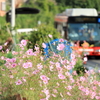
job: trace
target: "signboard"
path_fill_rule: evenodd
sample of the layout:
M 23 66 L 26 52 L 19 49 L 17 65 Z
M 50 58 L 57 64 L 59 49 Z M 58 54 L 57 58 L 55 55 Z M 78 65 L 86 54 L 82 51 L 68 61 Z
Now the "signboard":
M 0 0 L 0 16 L 4 16 L 6 13 L 6 4 L 5 0 Z
M 40 11 L 39 10 L 35 8 L 23 7 L 21 8 L 16 8 L 15 10 L 15 14 L 38 14 Z M 11 21 L 11 10 L 7 12 L 6 15 L 6 21 L 9 22 Z
M 75 17 L 69 17 L 68 19 L 68 23 L 100 23 L 100 17 L 98 16 L 99 17 L 90 16 L 86 17 L 88 16 L 77 16 L 79 17 L 75 16 L 77 17 L 73 16 Z

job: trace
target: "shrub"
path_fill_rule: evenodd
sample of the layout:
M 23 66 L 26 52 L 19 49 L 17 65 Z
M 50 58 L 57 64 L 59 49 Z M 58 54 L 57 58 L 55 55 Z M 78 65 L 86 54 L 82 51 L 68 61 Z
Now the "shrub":
M 9 25 L 5 24 L 7 25 L 2 26 L 0 32 L 0 44 L 4 44 L 6 41 L 11 35 L 9 32 L 10 32 L 9 29 Z
M 38 25 L 37 31 L 32 32 L 28 39 L 28 40 L 32 43 L 28 44 L 28 48 L 34 48 L 34 47 L 37 43 L 42 49 L 41 45 L 42 47 L 42 43 L 46 42 L 50 42 L 48 41 L 58 38 L 60 38 L 60 33 L 58 32 L 57 31 L 54 27 L 48 25 L 48 26 L 43 24 L 39 26 Z M 49 38 L 48 36 L 49 34 L 53 35 L 53 38 Z
M 76 74 L 83 75 L 84 75 L 85 71 L 88 70 L 88 69 L 84 67 L 83 61 L 81 57 L 78 58 L 77 56 L 77 61 L 75 67 L 74 65 L 74 70 L 78 73 Z

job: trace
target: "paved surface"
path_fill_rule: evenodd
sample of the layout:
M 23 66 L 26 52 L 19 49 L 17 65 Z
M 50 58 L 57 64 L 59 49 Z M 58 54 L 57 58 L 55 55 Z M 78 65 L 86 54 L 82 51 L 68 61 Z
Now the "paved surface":
M 100 59 L 90 58 L 89 58 L 87 62 L 87 64 L 83 65 L 90 70 L 90 69 L 94 69 L 97 73 L 99 69 L 100 71 Z

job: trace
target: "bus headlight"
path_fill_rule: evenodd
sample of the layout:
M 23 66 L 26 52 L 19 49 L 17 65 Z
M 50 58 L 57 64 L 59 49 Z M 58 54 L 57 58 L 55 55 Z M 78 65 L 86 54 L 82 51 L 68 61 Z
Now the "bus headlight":
M 96 50 L 94 51 L 96 52 L 100 52 L 100 49 Z

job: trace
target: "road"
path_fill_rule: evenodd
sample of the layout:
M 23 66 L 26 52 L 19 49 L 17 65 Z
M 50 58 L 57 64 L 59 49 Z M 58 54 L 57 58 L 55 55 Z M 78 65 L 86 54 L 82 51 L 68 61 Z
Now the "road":
M 100 59 L 90 58 L 89 58 L 87 62 L 87 64 L 83 65 L 90 70 L 90 69 L 94 69 L 97 73 L 99 69 L 100 71 Z

